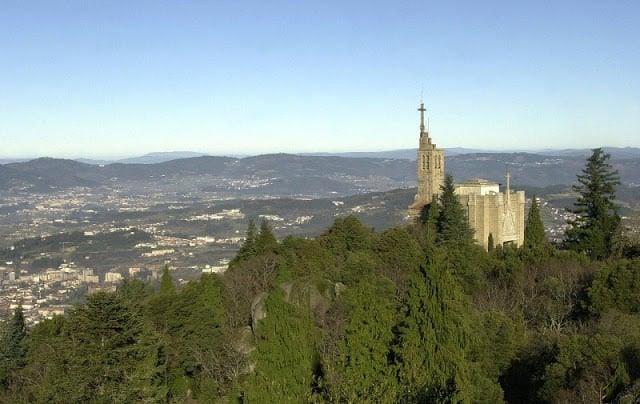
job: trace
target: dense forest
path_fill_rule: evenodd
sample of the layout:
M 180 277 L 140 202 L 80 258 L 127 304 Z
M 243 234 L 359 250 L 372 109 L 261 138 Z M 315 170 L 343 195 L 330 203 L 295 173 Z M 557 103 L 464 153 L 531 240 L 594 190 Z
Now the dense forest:
M 569 224 L 566 243 L 557 247 L 547 243 L 535 198 L 530 208 L 523 247 L 491 245 L 488 252 L 477 246 L 455 193 L 451 176 L 446 178 L 440 197 L 425 209 L 421 222 L 376 233 L 351 216 L 337 218 L 330 228 L 314 239 L 287 237 L 278 242 L 267 223 L 249 224 L 246 241 L 224 275 L 205 275 L 177 290 L 166 267 L 158 287 L 135 280 L 126 280 L 115 293 L 93 293 L 67 317 L 56 317 L 27 330 L 19 307 L 2 329 L 0 351 L 0 400 L 13 403 L 212 402 L 266 403 L 286 402 L 405 403 L 562 403 L 637 402 L 640 396 L 640 247 L 624 237 L 614 202 L 617 179 L 607 163 L 607 155 L 597 148 L 577 182 L 576 219 Z

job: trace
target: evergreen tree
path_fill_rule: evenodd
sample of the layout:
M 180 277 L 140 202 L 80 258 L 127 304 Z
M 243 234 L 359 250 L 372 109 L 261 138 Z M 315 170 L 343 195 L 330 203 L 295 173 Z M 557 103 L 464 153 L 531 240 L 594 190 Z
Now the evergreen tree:
M 161 280 L 159 293 L 163 295 L 175 295 L 176 291 L 176 288 L 174 284 L 167 265 L 165 265 L 163 269 Z
M 257 347 L 252 355 L 255 362 L 255 372 L 249 376 L 244 389 L 244 402 L 293 403 L 307 402 L 312 394 L 316 369 L 319 368 L 318 357 L 315 347 L 318 336 L 308 308 L 292 304 L 286 302 L 284 294 L 281 290 L 275 290 L 266 300 L 266 318 L 260 321 L 256 331 Z
M 145 328 L 140 312 L 114 293 L 98 292 L 87 297 L 87 303 L 76 308 L 65 322 L 58 338 L 51 340 L 46 339 L 39 344 L 45 346 L 35 351 L 46 355 L 47 363 L 44 368 L 45 372 L 36 372 L 37 376 L 42 379 L 34 392 L 39 398 L 33 400 L 40 402 L 151 402 L 164 401 L 162 360 L 160 356 L 161 350 L 154 332 Z
M 393 330 L 397 311 L 394 295 L 394 284 L 385 278 L 375 276 L 362 279 L 358 285 L 347 290 L 342 297 L 350 309 L 344 337 L 339 344 L 339 352 L 336 363 L 327 364 L 327 372 L 336 373 L 329 376 L 335 380 L 335 384 L 329 385 L 329 394 L 331 402 L 393 402 L 398 394 L 395 374 L 396 370 L 390 361 L 391 345 L 394 337 Z
M 546 367 L 544 378 L 545 382 L 540 391 L 541 399 L 547 402 L 582 402 L 599 403 L 610 402 L 615 396 L 629 381 L 629 376 L 621 359 L 622 339 L 613 336 L 596 333 L 591 335 L 587 334 L 581 334 L 565 336 L 559 339 L 557 343 L 558 352 L 554 362 Z
M 397 291 L 397 295 L 400 299 L 405 295 L 409 282 L 409 274 L 418 270 L 421 263 L 425 258 L 418 243 L 412 236 L 406 228 L 400 227 L 396 227 L 383 232 L 377 240 L 375 244 L 375 250 L 380 261 L 381 270 L 380 272 L 395 284 Z
M 39 323 L 28 333 L 25 342 L 28 351 L 25 360 L 25 366 L 20 372 L 19 378 L 15 386 L 8 386 L 15 392 L 15 399 L 6 399 L 6 402 L 60 402 L 64 400 L 56 396 L 59 386 L 65 383 L 67 376 L 66 370 L 62 365 L 66 359 L 67 347 L 64 343 L 63 330 L 66 320 L 64 316 L 56 316 L 51 319 L 47 319 Z
M 172 395 L 174 399 L 186 399 L 190 393 L 198 399 L 208 395 L 212 399 L 216 398 L 215 392 L 223 389 L 226 382 L 223 378 L 210 375 L 206 375 L 207 370 L 219 366 L 217 359 L 224 356 L 222 350 L 229 347 L 223 346 L 223 326 L 225 319 L 220 281 L 216 274 L 205 274 L 199 280 L 188 282 L 176 297 L 168 324 L 169 342 L 168 353 L 170 358 Z
M 137 279 L 124 279 L 117 289 L 117 294 L 129 303 L 137 307 L 154 293 L 153 288 L 149 284 Z
M 335 258 L 346 258 L 349 252 L 369 249 L 373 240 L 372 233 L 372 229 L 363 225 L 361 221 L 352 215 L 344 217 L 337 217 L 331 227 L 321 235 L 318 239 L 321 245 L 332 253 Z
M 470 383 L 469 367 L 466 356 L 470 335 L 470 326 L 467 322 L 468 318 L 457 284 L 448 271 L 444 270 L 438 265 L 430 265 L 427 272 L 424 268 L 421 273 L 412 273 L 412 285 L 408 292 L 406 315 L 399 327 L 399 341 L 396 353 L 399 363 L 399 380 L 404 391 L 400 395 L 401 402 L 472 402 L 472 389 Z
M 14 311 L 12 318 L 5 324 L 0 337 L 0 383 L 4 385 L 10 373 L 22 367 L 24 363 L 24 358 L 26 351 L 23 342 L 26 335 L 26 328 L 24 314 L 21 306 L 18 306 Z
M 582 170 L 582 174 L 577 176 L 578 184 L 573 186 L 573 190 L 579 193 L 572 212 L 576 214 L 576 219 L 569 221 L 570 226 L 566 232 L 566 245 L 571 249 L 582 252 L 595 259 L 600 259 L 608 257 L 612 254 L 615 238 L 619 230 L 621 220 L 618 211 L 618 207 L 614 204 L 616 187 L 620 182 L 618 172 L 613 170 L 608 162 L 610 155 L 606 153 L 600 148 L 596 148 L 587 160 L 586 167 Z
M 266 220 L 263 220 L 261 223 L 260 230 L 257 237 L 255 245 L 255 249 L 257 256 L 268 252 L 272 252 L 277 247 L 278 243 L 276 238 L 274 235 L 270 226 Z
M 171 316 L 170 314 L 176 297 L 176 288 L 174 284 L 167 265 L 165 265 L 161 278 L 160 287 L 158 293 L 148 298 L 144 306 L 147 315 L 156 327 L 158 331 L 165 332 L 167 331 L 168 321 Z
M 257 231 L 256 226 L 253 220 L 250 220 L 248 224 L 247 229 L 245 240 L 239 251 L 231 262 L 231 266 L 232 265 L 239 262 L 248 260 L 256 255 Z
M 640 312 L 640 275 L 640 260 L 616 260 L 603 267 L 591 284 L 588 290 L 588 294 L 592 312 L 601 314 L 610 309 L 615 309 L 623 312 L 632 313 L 636 313 Z
M 431 203 L 423 208 L 423 222 L 425 233 L 425 237 L 424 242 L 427 250 L 433 247 L 436 243 L 437 236 L 438 232 L 439 214 L 438 197 L 434 195 Z
M 531 248 L 542 245 L 546 242 L 544 228 L 540 215 L 540 211 L 538 205 L 535 195 L 533 194 L 531 206 L 529 211 L 525 228 L 524 239 L 524 245 L 529 248 Z
M 439 214 L 437 218 L 437 227 L 438 233 L 436 239 L 437 243 L 442 245 L 447 244 L 463 245 L 473 243 L 473 238 L 474 232 L 468 222 L 464 208 L 460 202 L 455 192 L 453 177 L 449 174 L 447 174 L 441 187 L 441 193 L 439 199 Z

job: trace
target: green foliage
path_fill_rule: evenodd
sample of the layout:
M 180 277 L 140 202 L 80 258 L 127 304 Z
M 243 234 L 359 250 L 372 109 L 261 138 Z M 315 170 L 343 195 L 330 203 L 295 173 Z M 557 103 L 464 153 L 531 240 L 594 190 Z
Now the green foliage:
M 243 244 L 238 252 L 230 264 L 231 266 L 238 262 L 245 261 L 255 256 L 257 252 L 256 248 L 257 238 L 257 231 L 256 226 L 253 220 L 250 220 L 248 224 L 245 240 Z
M 511 361 L 517 357 L 519 351 L 525 342 L 525 330 L 521 323 L 517 322 L 503 313 L 498 311 L 488 311 L 481 314 L 481 316 L 473 323 L 474 333 L 477 337 L 473 349 L 473 355 L 477 360 L 485 373 L 495 381 L 509 368 Z
M 176 288 L 171 276 L 167 265 L 164 265 L 163 272 L 161 278 L 159 293 L 164 296 L 171 296 L 176 294 Z
M 416 235 L 416 238 L 422 247 L 425 253 L 429 256 L 429 252 L 432 250 L 436 243 L 438 228 L 438 222 L 439 212 L 438 199 L 437 195 L 434 195 L 431 202 L 422 208 L 420 221 L 411 228 Z
M 348 286 L 355 286 L 362 279 L 372 275 L 378 267 L 378 262 L 375 255 L 368 251 L 356 251 L 354 252 L 349 252 L 344 263 L 344 268 L 343 272 L 339 278 L 341 282 Z
M 312 325 L 311 317 L 308 308 L 290 304 L 286 302 L 282 291 L 276 290 L 269 297 L 266 302 L 267 317 L 259 322 L 256 332 L 257 342 L 257 348 L 253 356 L 256 363 L 256 370 L 248 379 L 244 389 L 244 400 L 249 403 L 258 402 L 304 402 L 311 396 L 314 380 L 318 367 L 318 355 L 314 347 L 318 337 Z
M 24 341 L 26 334 L 26 328 L 24 315 L 21 305 L 14 310 L 14 313 L 10 320 L 0 328 L 0 385 L 4 386 L 11 373 L 21 368 L 24 364 L 24 359 L 26 352 Z
M 136 344 L 143 335 L 143 325 L 141 316 L 126 305 L 114 294 L 99 292 L 88 297 L 87 304 L 79 307 L 73 312 L 66 323 L 64 332 L 68 345 L 67 371 L 70 381 L 71 395 L 72 401 L 89 400 L 96 394 L 107 400 L 127 399 L 128 393 L 124 388 L 129 382 L 128 375 L 134 373 L 137 364 L 144 356 Z
M 278 245 L 277 239 L 275 237 L 270 226 L 266 220 L 262 220 L 259 233 L 256 240 L 255 247 L 257 255 L 261 255 L 267 253 L 275 251 Z
M 636 386 L 640 381 L 640 317 L 635 313 L 623 313 L 616 310 L 610 310 L 601 314 L 601 318 L 597 325 L 596 331 L 602 335 L 609 335 L 619 339 L 622 343 L 622 348 L 620 352 L 620 356 L 631 382 L 635 381 Z
M 318 238 L 321 245 L 332 253 L 337 258 L 346 258 L 348 252 L 370 249 L 373 238 L 373 234 L 372 229 L 365 227 L 355 216 L 351 215 L 346 217 L 340 217 L 336 218 L 332 226 Z
M 222 302 L 221 284 L 217 276 L 212 274 L 204 274 L 199 280 L 190 282 L 182 289 L 176 300 L 173 311 L 175 323 L 170 323 L 170 332 L 184 340 L 198 345 L 209 344 L 205 341 L 214 341 L 222 336 L 222 324 L 224 324 L 224 308 Z
M 592 284 L 588 292 L 591 303 L 591 310 L 596 313 L 601 313 L 609 309 L 616 309 L 624 312 L 633 313 L 638 313 L 640 309 L 640 260 L 622 260 L 610 263 L 604 267 Z
M 175 300 L 176 294 L 176 289 L 167 266 L 165 266 L 162 273 L 159 291 L 158 293 L 148 298 L 143 307 L 146 315 L 159 332 L 164 333 L 167 331 L 169 318 L 168 315 Z
M 399 377 L 402 388 L 401 400 L 408 402 L 429 402 L 435 400 L 443 402 L 473 401 L 476 389 L 473 385 L 471 371 L 473 367 L 467 355 L 471 346 L 472 333 L 469 322 L 470 316 L 469 309 L 457 284 L 449 272 L 435 265 L 430 265 L 425 271 L 413 275 L 411 279 L 411 287 L 408 292 L 406 315 L 399 327 L 399 340 L 396 352 L 399 363 Z
M 380 273 L 385 276 L 393 282 L 397 289 L 397 294 L 400 299 L 405 295 L 409 285 L 409 274 L 418 271 L 420 265 L 424 260 L 424 256 L 421 248 L 417 241 L 409 232 L 406 228 L 398 227 L 383 232 L 378 238 L 374 244 L 374 250 L 379 258 L 381 268 Z
M 541 398 L 549 402 L 602 402 L 613 397 L 629 380 L 623 363 L 619 354 L 622 347 L 620 339 L 611 336 L 597 334 L 592 336 L 586 335 L 575 335 L 562 338 L 558 343 L 559 350 L 554 362 L 547 367 L 545 373 L 545 382 L 541 389 Z
M 572 212 L 576 214 L 575 220 L 569 221 L 570 226 L 567 230 L 565 243 L 568 248 L 582 252 L 595 259 L 607 258 L 613 254 L 616 240 L 620 230 L 620 217 L 618 213 L 618 207 L 614 204 L 616 187 L 620 184 L 618 172 L 613 170 L 608 161 L 610 155 L 606 153 L 600 148 L 596 148 L 587 160 L 586 167 L 582 170 L 582 174 L 577 176 L 578 182 L 573 188 L 579 195 L 575 203 Z
M 224 332 L 223 327 L 226 322 L 222 298 L 221 284 L 216 275 L 204 275 L 197 281 L 192 281 L 185 286 L 176 297 L 168 313 L 167 329 L 168 337 L 171 343 L 168 348 L 171 372 L 170 381 L 171 387 L 169 392 L 175 398 L 186 398 L 190 394 L 197 398 L 206 385 L 210 390 L 212 383 L 216 387 L 207 394 L 214 394 L 225 391 L 230 388 L 229 381 L 218 373 L 207 375 L 212 379 L 207 381 L 203 373 L 219 364 L 218 358 L 224 356 Z
M 337 279 L 338 275 L 338 271 L 335 260 L 330 252 L 326 249 L 315 239 L 305 239 L 288 236 L 282 242 L 282 247 L 279 252 L 283 258 L 282 269 L 280 275 L 280 280 L 288 280 L 291 278 L 302 277 L 312 275 L 322 277 L 329 279 Z
M 63 329 L 66 322 L 64 317 L 58 315 L 52 319 L 43 321 L 35 326 L 27 336 L 25 341 L 27 348 L 26 365 L 19 374 L 18 380 L 28 380 L 30 383 L 19 383 L 9 387 L 8 395 L 13 390 L 13 400 L 7 401 L 22 402 L 61 402 L 63 396 L 59 391 L 56 383 L 61 384 L 66 383 L 65 369 L 61 365 L 64 361 Z
M 327 231 L 315 239 L 286 238 L 279 244 L 265 222 L 258 233 L 250 224 L 248 242 L 224 275 L 205 275 L 177 290 L 166 267 L 157 292 L 141 281 L 124 280 L 117 292 L 91 295 L 68 316 L 44 321 L 26 333 L 17 316 L 0 327 L 3 387 L 0 402 L 364 402 L 522 402 L 595 402 L 612 399 L 628 385 L 627 394 L 640 385 L 639 263 L 638 259 L 593 261 L 580 251 L 557 251 L 529 233 L 532 248 L 497 248 L 489 255 L 473 242 L 473 233 L 464 234 L 465 215 L 452 214 L 452 179 L 448 178 L 446 197 L 427 211 L 426 221 L 376 234 L 352 216 L 337 219 Z
M 378 276 L 373 276 L 362 280 L 356 287 L 348 289 L 341 297 L 349 308 L 349 319 L 345 326 L 344 337 L 339 344 L 339 352 L 333 362 L 326 363 L 327 380 L 334 382 L 329 385 L 330 402 L 393 402 L 397 395 L 398 386 L 395 377 L 395 367 L 390 360 L 392 342 L 394 338 L 393 328 L 396 317 L 397 309 L 394 297 L 395 287 L 389 280 Z
M 124 279 L 122 283 L 118 287 L 117 293 L 127 302 L 133 305 L 140 305 L 154 293 L 153 288 L 149 284 L 137 279 Z
M 375 272 L 378 268 L 378 260 L 372 249 L 375 239 L 372 229 L 365 227 L 355 216 L 337 217 L 332 226 L 317 239 L 321 247 L 330 254 L 332 263 L 328 266 L 336 268 L 336 272 L 332 275 L 332 279 L 350 285 L 357 283 L 362 277 Z
M 537 200 L 534 194 L 531 200 L 532 200 L 525 227 L 524 240 L 524 246 L 528 248 L 534 248 L 538 246 L 544 245 L 546 241 L 543 223 L 541 219 Z
M 476 290 L 482 287 L 484 275 L 489 265 L 489 257 L 482 247 L 474 243 L 464 245 L 458 244 L 451 245 L 446 248 L 441 248 L 436 251 L 440 254 L 433 261 L 447 270 L 457 281 L 467 294 L 471 294 Z
M 447 174 L 441 187 L 439 202 L 439 211 L 436 221 L 437 233 L 436 240 L 438 244 L 443 245 L 465 245 L 474 243 L 474 232 L 469 223 L 464 209 L 455 193 L 454 181 L 452 176 Z
M 60 402 L 63 397 L 65 402 L 134 402 L 163 399 L 164 393 L 162 386 L 162 360 L 159 356 L 160 349 L 157 339 L 150 330 L 145 329 L 141 314 L 114 293 L 99 292 L 88 297 L 86 304 L 76 308 L 65 321 L 50 321 L 37 328 L 30 339 L 29 364 L 24 373 L 31 381 L 23 393 L 28 401 L 43 402 Z

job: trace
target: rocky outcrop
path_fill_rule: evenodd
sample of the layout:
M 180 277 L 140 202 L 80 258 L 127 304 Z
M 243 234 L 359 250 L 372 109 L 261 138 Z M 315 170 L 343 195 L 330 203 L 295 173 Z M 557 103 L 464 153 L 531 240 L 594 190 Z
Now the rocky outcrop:
M 286 282 L 282 283 L 278 286 L 285 296 L 285 300 L 289 303 L 309 307 L 315 315 L 323 315 L 329 308 L 331 304 L 335 299 L 346 287 L 343 283 L 333 283 L 324 279 L 310 278 L 304 278 L 294 281 Z M 268 294 L 264 292 L 255 297 L 251 305 L 251 329 L 254 336 L 259 326 L 259 321 L 267 317 L 266 306 L 266 301 Z
M 251 307 L 251 328 L 253 332 L 254 336 L 258 327 L 258 322 L 266 317 L 266 300 L 268 296 L 267 292 L 262 292 L 255 297 L 252 302 Z

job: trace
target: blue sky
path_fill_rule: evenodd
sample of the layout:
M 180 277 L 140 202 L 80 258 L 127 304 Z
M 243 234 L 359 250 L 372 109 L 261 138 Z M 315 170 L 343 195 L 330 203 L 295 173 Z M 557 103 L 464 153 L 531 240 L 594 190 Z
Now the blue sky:
M 439 146 L 497 149 L 565 148 L 640 145 L 640 1 L 254 1 L 155 0 L 151 1 L 52 1 L 5 0 L 0 3 L 0 157 L 123 157 L 158 151 L 190 150 L 214 154 L 249 154 L 273 152 L 374 151 L 416 147 L 421 93 L 428 110 L 431 136 Z

